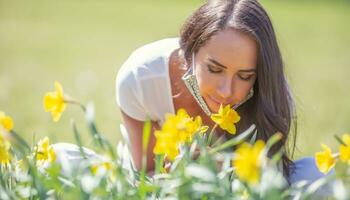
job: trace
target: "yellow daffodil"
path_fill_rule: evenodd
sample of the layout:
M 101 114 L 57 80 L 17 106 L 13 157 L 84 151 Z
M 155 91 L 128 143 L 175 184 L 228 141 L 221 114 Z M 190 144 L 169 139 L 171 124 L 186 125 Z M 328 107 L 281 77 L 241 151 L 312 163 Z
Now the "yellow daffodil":
M 13 128 L 13 121 L 11 117 L 7 116 L 4 112 L 0 111 L 0 126 L 1 126 L 7 131 L 11 131 Z
M 91 167 L 92 172 L 95 176 L 98 172 L 98 171 L 103 170 L 108 171 L 112 169 L 112 163 L 107 161 L 103 162 L 101 162 L 93 164 Z
M 335 165 L 335 159 L 332 155 L 331 149 L 326 145 L 322 144 L 321 145 L 324 151 L 315 153 L 315 158 L 316 164 L 318 168 L 322 173 L 327 174 Z
M 21 159 L 17 161 L 15 166 L 17 166 L 15 167 L 21 171 L 23 171 L 23 172 L 28 170 L 28 166 L 26 164 L 23 160 L 24 159 Z
M 234 124 L 240 121 L 240 117 L 236 111 L 230 107 L 230 105 L 225 106 L 224 108 L 222 104 L 220 106 L 219 112 L 211 115 L 211 119 L 217 124 L 221 127 L 221 129 L 228 131 L 231 134 L 235 134 L 236 132 L 236 128 Z
M 207 131 L 208 127 L 202 125 L 202 120 L 200 116 L 198 116 L 193 120 L 191 119 L 186 122 L 183 128 L 184 129 L 179 129 L 179 133 L 180 141 L 183 142 L 191 142 L 193 139 L 194 133 L 198 132 L 200 133 L 204 133 Z
M 201 117 L 199 116 L 197 116 L 194 120 L 189 123 L 188 130 L 191 132 L 195 132 L 199 130 L 199 133 L 205 133 L 208 129 L 210 127 L 206 126 L 203 126 Z
M 175 134 L 159 131 L 155 131 L 155 137 L 157 138 L 155 146 L 153 150 L 154 154 L 163 155 L 167 156 L 170 160 L 174 160 L 175 158 L 179 153 L 178 145 L 179 145 L 178 139 L 177 139 Z
M 233 166 L 238 177 L 242 180 L 252 185 L 257 184 L 260 178 L 261 168 L 260 170 L 261 164 L 261 154 L 265 146 L 264 142 L 260 140 L 259 140 L 253 145 L 252 145 L 248 143 L 244 143 L 241 145 L 239 147 L 236 151 L 236 155 L 234 159 L 233 160 Z
M 167 156 L 170 160 L 174 160 L 179 153 L 179 146 L 183 143 L 190 143 L 193 139 L 193 135 L 198 132 L 203 134 L 207 129 L 207 127 L 202 125 L 202 119 L 198 116 L 194 119 L 188 115 L 188 113 L 183 109 L 179 109 L 176 115 L 171 114 L 167 114 L 165 122 L 164 122 L 161 130 L 155 131 L 156 142 L 155 146 L 153 150 L 154 154 L 162 154 Z
M 62 114 L 66 107 L 66 104 L 64 99 L 64 95 L 62 87 L 60 83 L 56 81 L 55 84 L 55 91 L 53 92 L 48 92 L 44 97 L 43 105 L 46 112 L 51 112 L 53 119 L 56 123 L 59 120 Z
M 245 189 L 242 194 L 241 199 L 244 200 L 249 200 L 249 194 L 247 190 Z
M 45 138 L 39 141 L 36 146 L 35 151 L 35 153 L 38 167 L 39 166 L 41 166 L 46 163 L 50 163 L 56 160 L 56 155 L 53 148 L 50 144 L 49 138 L 47 137 L 45 137 Z
M 167 113 L 166 120 L 162 127 L 162 132 L 164 132 L 171 133 L 172 135 L 180 137 L 180 134 L 177 133 L 181 133 L 181 135 L 187 135 L 185 132 L 187 131 L 186 126 L 191 120 L 190 116 L 187 113 L 184 109 L 179 109 L 176 115 L 168 114 Z
M 8 141 L 3 137 L 1 133 L 0 134 L 0 164 L 4 165 L 9 164 L 10 158 L 11 158 L 10 153 L 9 151 L 11 146 L 9 141 Z
M 116 181 L 116 171 L 115 173 L 114 168 L 115 170 L 113 162 L 108 158 L 100 161 L 98 161 L 96 162 L 91 165 L 91 170 L 92 174 L 96 176 L 107 175 L 108 179 L 113 182 Z
M 342 136 L 342 140 L 344 144 L 341 144 L 339 148 L 340 160 L 344 161 L 342 162 L 347 162 L 350 166 L 350 134 L 345 134 Z

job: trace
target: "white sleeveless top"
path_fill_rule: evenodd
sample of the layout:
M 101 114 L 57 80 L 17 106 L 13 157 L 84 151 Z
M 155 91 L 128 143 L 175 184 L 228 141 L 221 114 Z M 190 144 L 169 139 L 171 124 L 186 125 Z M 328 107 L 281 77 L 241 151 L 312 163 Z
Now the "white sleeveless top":
M 166 113 L 175 113 L 173 104 L 170 79 L 169 74 L 169 59 L 172 52 L 179 47 L 179 38 L 166 38 L 143 46 L 134 51 L 121 67 L 116 78 L 116 100 L 118 105 L 123 112 L 135 119 L 141 121 L 145 121 L 148 117 L 153 121 L 157 121 L 160 125 L 164 123 Z

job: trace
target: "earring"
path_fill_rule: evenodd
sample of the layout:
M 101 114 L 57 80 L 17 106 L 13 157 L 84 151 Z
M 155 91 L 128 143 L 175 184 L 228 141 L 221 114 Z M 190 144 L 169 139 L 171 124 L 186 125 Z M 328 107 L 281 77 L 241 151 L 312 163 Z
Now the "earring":
M 247 101 L 254 95 L 254 91 L 253 88 L 251 88 L 248 94 L 244 100 L 237 104 L 235 104 L 232 108 L 236 110 L 238 107 Z

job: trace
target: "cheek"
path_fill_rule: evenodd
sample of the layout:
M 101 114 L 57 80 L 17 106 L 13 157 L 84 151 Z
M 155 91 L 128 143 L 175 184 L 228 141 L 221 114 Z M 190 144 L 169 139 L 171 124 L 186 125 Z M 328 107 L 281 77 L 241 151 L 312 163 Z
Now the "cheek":
M 254 85 L 255 81 L 250 82 L 246 82 L 241 80 L 236 80 L 236 84 L 233 85 L 233 91 L 234 97 L 237 101 L 241 101 L 242 100 L 248 95 L 250 90 Z
M 200 91 L 202 95 L 206 93 L 211 93 L 209 92 L 215 91 L 216 87 L 217 83 L 218 85 L 218 79 L 217 81 L 218 76 L 216 76 L 213 74 L 202 68 L 202 70 L 198 70 L 196 74 L 197 79 Z

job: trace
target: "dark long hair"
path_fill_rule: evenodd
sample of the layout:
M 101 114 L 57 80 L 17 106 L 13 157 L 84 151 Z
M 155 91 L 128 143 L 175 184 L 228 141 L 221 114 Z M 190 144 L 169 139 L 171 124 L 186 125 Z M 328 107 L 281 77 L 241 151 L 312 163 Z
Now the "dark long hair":
M 257 73 L 257 79 L 254 85 L 254 96 L 237 110 L 241 116 L 241 120 L 238 125 L 238 131 L 242 131 L 253 123 L 257 125 L 257 138 L 266 141 L 277 131 L 284 135 L 280 142 L 274 145 L 268 154 L 272 155 L 281 150 L 284 152 L 282 158 L 284 176 L 289 177 L 290 170 L 293 165 L 291 158 L 294 152 L 296 135 L 296 115 L 293 100 L 284 73 L 284 66 L 282 58 L 271 21 L 267 13 L 257 0 L 209 0 L 192 14 L 187 20 L 181 30 L 180 47 L 183 52 L 183 59 L 186 63 L 190 63 L 192 53 L 196 53 L 211 37 L 220 31 L 228 28 L 232 28 L 242 32 L 248 34 L 254 38 L 258 46 Z

